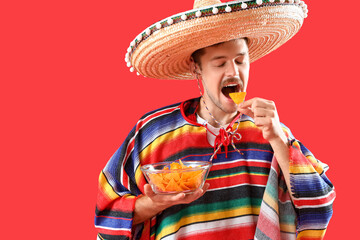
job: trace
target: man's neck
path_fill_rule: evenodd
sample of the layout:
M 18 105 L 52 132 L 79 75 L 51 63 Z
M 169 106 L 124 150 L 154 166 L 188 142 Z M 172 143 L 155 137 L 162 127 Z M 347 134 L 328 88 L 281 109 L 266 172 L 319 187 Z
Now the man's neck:
M 202 98 L 200 101 L 199 107 L 197 111 L 197 114 L 211 125 L 215 127 L 220 127 L 218 123 L 216 122 L 217 120 L 223 127 L 227 125 L 236 117 L 237 113 L 238 112 L 231 113 L 227 113 L 222 110 L 216 106 L 214 106 L 209 104 L 205 105 Z M 216 120 L 215 121 L 211 116 L 212 115 Z M 207 106 L 209 110 L 209 111 L 205 108 Z M 210 110 L 211 115 L 210 116 L 209 112 Z

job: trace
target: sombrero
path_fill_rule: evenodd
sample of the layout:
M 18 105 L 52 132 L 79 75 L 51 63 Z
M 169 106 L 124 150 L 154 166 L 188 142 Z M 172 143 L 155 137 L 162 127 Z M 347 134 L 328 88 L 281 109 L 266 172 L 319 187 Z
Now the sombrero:
M 194 6 L 192 10 L 177 14 L 153 24 L 142 32 L 131 42 L 124 59 L 131 71 L 146 77 L 161 79 L 194 79 L 189 69 L 190 57 L 194 51 L 217 43 L 239 38 L 248 37 L 250 62 L 253 62 L 278 48 L 290 39 L 298 32 L 307 16 L 307 6 L 302 0 L 245 0 L 241 1 L 195 0 Z

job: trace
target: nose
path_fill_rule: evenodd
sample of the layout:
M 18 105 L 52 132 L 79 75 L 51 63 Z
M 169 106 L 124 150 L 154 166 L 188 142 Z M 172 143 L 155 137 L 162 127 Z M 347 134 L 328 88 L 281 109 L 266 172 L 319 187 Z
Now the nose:
M 226 74 L 228 76 L 232 76 L 230 77 L 237 76 L 239 75 L 239 71 L 237 66 L 235 62 L 233 61 L 232 61 L 227 65 Z

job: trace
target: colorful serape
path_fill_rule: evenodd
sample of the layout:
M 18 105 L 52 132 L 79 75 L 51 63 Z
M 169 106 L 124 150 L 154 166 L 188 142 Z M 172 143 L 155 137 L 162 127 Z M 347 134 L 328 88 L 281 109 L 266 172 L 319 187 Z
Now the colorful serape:
M 176 104 L 148 113 L 141 118 L 121 146 L 111 158 L 99 176 L 99 190 L 96 208 L 95 225 L 98 232 L 98 239 L 194 239 L 198 240 L 227 239 L 291 239 L 312 240 L 323 239 L 327 225 L 332 215 L 332 203 L 335 197 L 334 189 L 324 172 L 329 168 L 320 162 L 298 141 L 293 138 L 289 129 L 284 126 L 284 130 L 293 141 L 290 150 L 290 174 L 292 190 L 294 194 L 292 202 L 283 176 L 275 158 L 271 146 L 262 136 L 261 130 L 255 126 L 253 119 L 247 116 L 242 116 L 238 130 L 242 138 L 234 144 L 243 154 L 241 155 L 230 146 L 226 158 L 223 148 L 214 161 L 207 180 L 210 184 L 210 189 L 199 199 L 189 204 L 170 207 L 144 223 L 132 226 L 133 212 L 136 199 L 143 191 L 143 187 L 146 182 L 139 168 L 141 165 L 160 161 L 189 160 L 197 160 L 208 161 L 213 152 L 213 148 L 207 141 L 205 126 L 196 123 L 195 113 L 200 99 L 192 99 L 180 104 Z

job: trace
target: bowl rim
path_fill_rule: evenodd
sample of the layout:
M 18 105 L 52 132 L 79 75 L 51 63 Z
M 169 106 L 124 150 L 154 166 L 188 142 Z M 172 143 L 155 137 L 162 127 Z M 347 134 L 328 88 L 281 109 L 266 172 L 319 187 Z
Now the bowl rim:
M 211 167 L 212 166 L 212 162 L 207 161 L 191 160 L 182 160 L 183 163 L 199 163 L 199 162 L 204 163 L 198 166 L 190 168 L 182 169 L 149 169 L 150 165 L 151 166 L 168 165 L 174 162 L 179 162 L 179 160 L 175 160 L 177 161 L 165 161 L 148 164 L 141 166 L 140 169 L 142 171 L 145 173 L 158 173 L 163 172 L 161 173 L 180 172 L 188 172 L 193 171 L 204 170 Z

